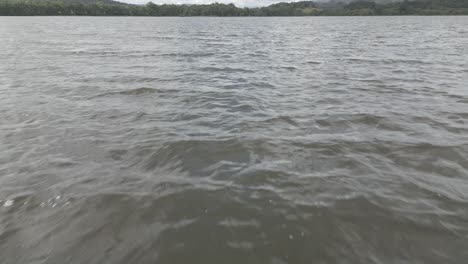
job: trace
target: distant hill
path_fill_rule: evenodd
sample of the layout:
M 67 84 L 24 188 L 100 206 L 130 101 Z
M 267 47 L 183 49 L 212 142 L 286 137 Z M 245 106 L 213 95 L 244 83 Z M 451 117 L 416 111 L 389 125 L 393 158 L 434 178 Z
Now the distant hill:
M 282 2 L 259 8 L 239 8 L 232 4 L 224 4 L 216 3 L 205 5 L 182 5 L 166 4 L 158 5 L 150 2 L 145 5 L 139 5 L 127 4 L 111 0 L 0 0 L 0 15 L 44 15 L 51 16 L 56 15 L 79 16 L 366 16 L 389 15 L 468 15 L 468 0 L 415 0 L 409 1 L 381 0 L 372 1 L 368 0 L 351 1 L 347 0 L 333 0 L 326 2 L 305 1 L 286 3 Z
M 39 2 L 57 2 L 76 3 L 83 3 L 87 4 L 92 3 L 97 3 L 116 4 L 124 4 L 124 3 L 116 1 L 110 0 L 30 0 L 32 3 L 32 1 Z M 24 1 L 22 0 L 12 0 L 15 1 Z

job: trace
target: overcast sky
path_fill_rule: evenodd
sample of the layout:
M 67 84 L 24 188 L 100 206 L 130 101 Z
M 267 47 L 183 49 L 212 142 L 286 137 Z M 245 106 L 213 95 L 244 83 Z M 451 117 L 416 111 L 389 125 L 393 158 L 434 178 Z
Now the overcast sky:
M 279 2 L 288 2 L 301 1 L 299 0 L 152 0 L 153 3 L 158 4 L 170 3 L 177 4 L 209 4 L 214 2 L 225 3 L 232 3 L 239 7 L 243 7 L 248 6 L 246 7 L 264 6 Z M 145 4 L 151 0 L 117 0 L 117 1 L 136 4 Z

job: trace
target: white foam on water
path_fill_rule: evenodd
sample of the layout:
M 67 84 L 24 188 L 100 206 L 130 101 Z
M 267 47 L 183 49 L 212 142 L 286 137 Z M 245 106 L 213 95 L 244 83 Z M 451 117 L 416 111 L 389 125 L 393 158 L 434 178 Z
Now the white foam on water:
M 14 200 L 13 200 L 8 199 L 4 202 L 3 207 L 9 207 L 13 205 L 14 204 Z

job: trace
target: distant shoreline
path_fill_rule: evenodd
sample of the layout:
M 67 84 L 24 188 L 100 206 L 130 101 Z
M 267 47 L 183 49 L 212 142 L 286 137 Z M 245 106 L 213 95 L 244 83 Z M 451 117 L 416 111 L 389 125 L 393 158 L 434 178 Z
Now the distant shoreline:
M 296 17 L 294 18 L 305 17 L 461 17 L 468 16 L 468 14 L 438 14 L 424 15 L 418 14 L 396 15 L 324 15 L 302 16 L 298 15 L 284 16 L 201 16 L 161 16 L 139 15 L 1 15 L 0 13 L 0 17 L 130 17 L 153 18 L 191 18 L 195 17 L 210 18 L 267 18 L 271 17 L 280 18 Z
M 468 1 L 462 0 L 417 0 L 383 4 L 379 4 L 372 1 L 358 1 L 347 3 L 319 3 L 308 1 L 274 4 L 266 7 L 246 8 L 240 8 L 232 4 L 224 4 L 216 3 L 204 5 L 179 5 L 169 4 L 157 5 L 150 2 L 145 5 L 126 4 L 109 0 L 98 0 L 94 2 L 74 0 L 46 0 L 42 1 L 26 0 L 0 0 L 0 16 L 89 16 L 140 17 L 284 17 L 317 16 L 327 17 L 334 16 L 339 17 L 350 16 L 468 16 Z

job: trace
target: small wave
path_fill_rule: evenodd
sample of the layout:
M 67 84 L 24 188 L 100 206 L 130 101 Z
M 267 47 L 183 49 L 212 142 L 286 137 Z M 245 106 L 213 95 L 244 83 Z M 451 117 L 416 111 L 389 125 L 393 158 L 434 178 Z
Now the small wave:
M 219 225 L 229 227 L 260 227 L 260 223 L 256 220 L 254 219 L 244 220 L 232 218 L 228 218 L 221 220 L 219 223 Z
M 145 95 L 159 93 L 162 91 L 160 90 L 155 88 L 141 87 L 143 88 L 139 88 L 121 91 L 111 92 L 104 93 L 93 97 L 94 98 L 98 97 L 102 97 L 116 95 L 133 95 L 131 96 Z
M 228 241 L 227 244 L 230 247 L 235 249 L 239 249 L 250 250 L 254 248 L 254 243 L 247 241 Z
M 121 53 L 117 51 L 73 51 L 72 54 L 77 55 L 101 57 L 113 57 L 121 55 Z
M 333 131 L 340 131 L 351 130 L 355 127 L 364 126 L 381 130 L 400 131 L 406 131 L 405 127 L 400 124 L 396 123 L 395 121 L 388 117 L 365 113 L 356 114 L 339 116 L 320 119 L 315 120 L 316 124 L 321 128 L 325 129 L 329 129 Z
M 317 65 L 322 64 L 322 62 L 316 61 L 308 61 L 304 63 L 308 64 Z
M 431 62 L 419 60 L 403 59 L 379 59 L 361 58 L 351 58 L 347 61 L 354 62 L 362 63 L 379 64 L 387 64 L 385 65 L 402 63 L 407 64 L 422 64 L 420 65 L 427 64 L 432 64 Z
M 290 71 L 294 71 L 299 69 L 298 68 L 294 66 L 281 66 L 278 68 L 288 70 Z
M 265 121 L 267 123 L 271 123 L 272 125 L 282 123 L 286 123 L 293 126 L 298 127 L 299 127 L 299 125 L 292 117 L 288 116 L 280 116 L 272 118 L 271 118 Z
M 209 57 L 215 55 L 215 53 L 211 52 L 196 52 L 192 53 L 169 53 L 161 54 L 161 56 L 170 57 L 189 57 L 187 58 L 196 57 Z
M 201 140 L 191 139 L 189 140 L 179 140 L 167 142 L 160 147 L 147 157 L 144 163 L 144 169 L 148 171 L 154 170 L 161 167 L 165 167 L 175 170 L 187 171 L 190 175 L 205 176 L 211 174 L 206 168 L 211 164 L 221 161 L 241 163 L 248 162 L 250 157 L 248 149 L 239 141 L 234 139 L 218 140 Z
M 252 52 L 245 55 L 248 55 L 250 57 L 268 57 L 268 53 L 259 51 L 255 52 Z
M 252 83 L 248 83 L 248 86 L 258 88 L 275 88 L 276 86 L 270 83 L 266 82 L 256 82 Z
M 123 157 L 127 154 L 128 150 L 124 149 L 113 149 L 107 152 L 109 153 L 109 154 L 112 159 L 117 161 L 122 160 Z
M 201 71 L 212 72 L 220 72 L 233 73 L 237 72 L 246 73 L 253 73 L 256 71 L 245 69 L 240 68 L 224 67 L 204 67 L 200 68 Z
M 142 88 L 133 89 L 120 92 L 119 93 L 119 94 L 126 95 L 137 95 L 148 94 L 159 93 L 160 91 L 160 90 L 153 88 L 142 87 Z

